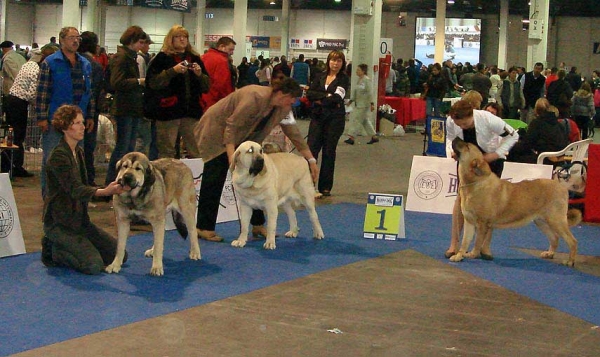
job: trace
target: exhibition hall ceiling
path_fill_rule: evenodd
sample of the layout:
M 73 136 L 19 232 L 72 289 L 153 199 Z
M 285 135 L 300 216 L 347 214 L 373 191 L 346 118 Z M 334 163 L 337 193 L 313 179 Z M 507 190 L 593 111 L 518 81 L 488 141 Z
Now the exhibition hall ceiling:
M 550 16 L 575 16 L 600 17 L 600 0 L 550 0 Z M 501 0 L 454 0 L 453 4 L 447 4 L 447 12 L 454 16 L 472 17 L 482 14 L 498 14 Z M 437 0 L 383 0 L 383 11 L 390 12 L 402 12 L 433 13 L 436 8 Z M 352 0 L 288 0 L 292 9 L 312 9 L 351 10 L 352 6 Z M 536 0 L 508 0 L 510 14 L 529 15 L 529 2 L 535 3 Z M 254 9 L 281 9 L 282 0 L 247 0 L 249 8 Z M 206 0 L 207 9 L 214 8 L 233 8 L 235 0 Z M 49 3 L 60 4 L 63 0 L 8 0 L 17 3 Z M 100 0 L 109 4 L 114 4 L 118 1 L 138 5 L 146 0 L 130 0 L 126 1 L 112 0 Z M 197 0 L 191 0 L 192 6 L 196 6 Z

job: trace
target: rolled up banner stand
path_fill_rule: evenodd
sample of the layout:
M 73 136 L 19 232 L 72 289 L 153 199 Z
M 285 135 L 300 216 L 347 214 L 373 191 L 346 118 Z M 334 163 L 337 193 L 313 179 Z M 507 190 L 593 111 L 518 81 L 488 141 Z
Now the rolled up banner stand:
M 0 174 L 0 257 L 4 257 L 26 253 L 19 217 L 9 176 L 6 172 L 5 173 Z
M 427 141 L 426 142 L 426 150 L 424 150 L 424 156 L 431 156 L 446 157 L 446 117 L 438 117 L 428 116 L 426 119 L 426 131 L 425 133 Z

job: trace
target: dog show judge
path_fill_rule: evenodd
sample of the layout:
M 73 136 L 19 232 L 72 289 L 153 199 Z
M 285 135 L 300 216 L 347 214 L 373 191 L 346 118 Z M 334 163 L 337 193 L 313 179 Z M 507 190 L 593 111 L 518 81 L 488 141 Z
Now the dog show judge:
M 212 241 L 223 241 L 221 237 L 216 234 L 215 229 L 220 201 L 228 170 L 236 148 L 242 143 L 249 140 L 261 143 L 276 125 L 280 124 L 283 132 L 292 142 L 304 158 L 308 161 L 313 181 L 318 177 L 318 168 L 315 160 L 295 122 L 291 110 L 291 106 L 301 94 L 301 89 L 296 81 L 290 78 L 274 81 L 271 86 L 250 85 L 233 92 L 210 107 L 195 126 L 194 133 L 200 155 L 204 163 L 204 168 L 199 197 L 197 224 L 199 238 Z M 252 215 L 253 235 L 266 237 L 265 219 L 263 211 L 255 210 Z
M 446 124 L 447 134 L 446 141 L 449 145 L 457 136 L 469 143 L 475 144 L 483 154 L 484 159 L 489 165 L 492 172 L 500 178 L 505 160 L 511 148 L 517 143 L 519 136 L 517 132 L 500 118 L 485 110 L 474 109 L 472 103 L 463 99 L 457 102 L 452 106 Z M 464 218 L 461 210 L 460 195 L 460 182 L 457 197 L 453 208 L 452 223 L 451 244 L 445 255 L 449 258 L 456 253 L 460 234 L 463 228 Z M 447 144 L 447 153 L 451 156 L 455 156 L 451 147 Z

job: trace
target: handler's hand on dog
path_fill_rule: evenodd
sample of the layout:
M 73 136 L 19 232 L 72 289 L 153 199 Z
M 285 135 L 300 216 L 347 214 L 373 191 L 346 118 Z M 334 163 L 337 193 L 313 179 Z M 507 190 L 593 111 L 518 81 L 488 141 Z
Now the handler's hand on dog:
M 98 189 L 96 192 L 96 196 L 111 196 L 115 194 L 120 194 L 128 190 L 115 181 L 112 181 L 107 187 L 102 189 Z

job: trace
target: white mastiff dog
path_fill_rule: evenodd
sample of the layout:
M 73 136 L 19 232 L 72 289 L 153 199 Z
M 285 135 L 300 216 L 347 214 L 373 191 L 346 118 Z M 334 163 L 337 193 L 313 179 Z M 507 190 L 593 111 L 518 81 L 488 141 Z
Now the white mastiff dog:
M 308 211 L 313 228 L 313 236 L 317 239 L 324 239 L 324 234 L 315 209 L 314 194 L 314 188 L 308 164 L 305 159 L 297 155 L 289 153 L 279 153 L 265 154 L 260 144 L 250 141 L 246 141 L 239 146 L 235 152 L 230 168 L 232 172 L 232 180 L 240 208 L 241 231 L 238 239 L 232 242 L 233 247 L 244 247 L 247 241 L 250 221 L 253 209 L 261 209 L 267 214 L 267 235 L 264 249 L 276 249 L 275 239 L 278 210 L 279 205 L 283 208 L 289 219 L 289 231 L 285 233 L 285 237 L 297 237 L 299 230 L 294 205 L 301 203 Z

